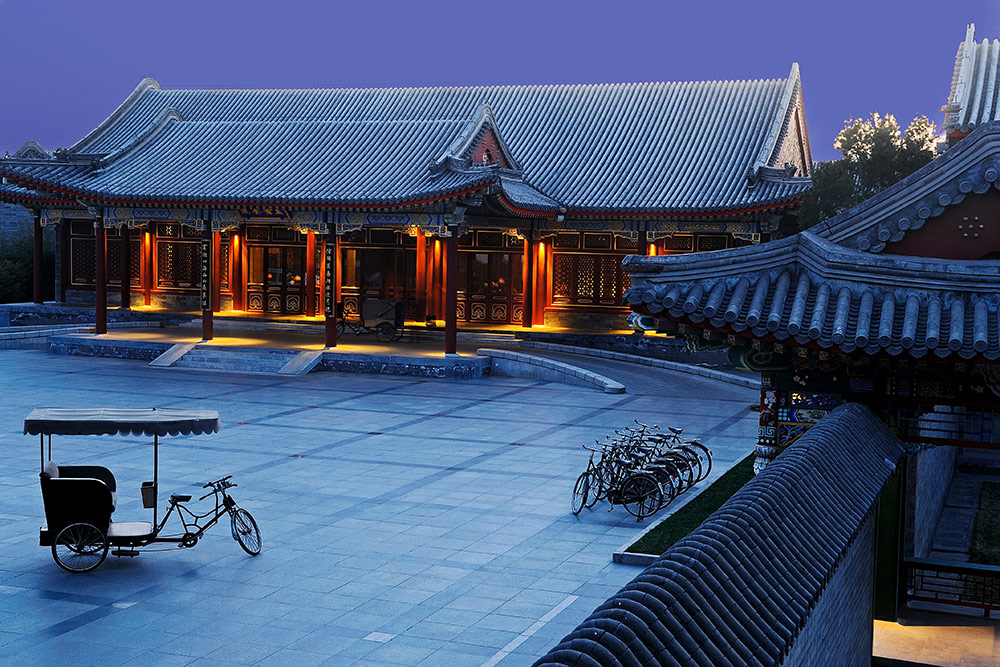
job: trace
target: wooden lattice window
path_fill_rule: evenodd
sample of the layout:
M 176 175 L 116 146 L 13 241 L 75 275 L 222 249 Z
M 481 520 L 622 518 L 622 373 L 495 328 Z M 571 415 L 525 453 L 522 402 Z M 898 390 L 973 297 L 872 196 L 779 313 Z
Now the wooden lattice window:
M 219 254 L 219 275 L 220 289 L 224 290 L 228 290 L 230 286 L 230 243 L 220 243 Z
M 187 242 L 158 242 L 157 247 L 157 286 L 167 288 L 193 288 L 200 286 L 200 244 Z
M 142 244 L 141 240 L 130 240 L 131 248 L 129 274 L 130 278 L 131 285 L 141 285 Z
M 293 242 L 299 240 L 299 231 L 289 228 L 276 226 L 271 229 L 272 240 L 284 242 Z
M 71 282 L 76 285 L 93 285 L 95 281 L 95 267 L 96 263 L 95 250 L 95 238 L 71 238 L 70 242 L 71 248 Z
M 584 235 L 584 249 L 611 249 L 612 245 L 612 238 L 611 234 L 593 234 L 589 233 Z
M 698 238 L 697 247 L 698 251 L 712 251 L 725 249 L 727 246 L 727 237 L 724 235 L 699 235 Z
M 692 252 L 694 248 L 694 237 L 690 235 L 676 235 L 664 238 L 664 245 L 665 249 L 674 252 Z
M 248 226 L 246 229 L 246 239 L 253 241 L 265 241 L 269 240 L 269 231 L 267 226 Z
M 594 254 L 556 253 L 553 260 L 553 305 L 605 306 L 622 306 L 622 297 L 626 282 L 626 277 L 620 266 L 623 255 L 613 254 Z

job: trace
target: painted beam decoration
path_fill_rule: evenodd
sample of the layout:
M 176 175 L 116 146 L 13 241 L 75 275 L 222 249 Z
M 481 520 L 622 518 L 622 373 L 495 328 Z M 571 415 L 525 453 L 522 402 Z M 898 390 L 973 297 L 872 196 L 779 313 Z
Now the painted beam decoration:
M 172 222 L 179 223 L 201 232 L 204 228 L 203 212 L 199 209 L 175 208 L 145 208 L 123 207 L 104 207 L 104 224 L 105 228 L 120 227 L 126 227 L 130 229 L 147 226 L 150 222 Z
M 325 234 L 329 233 L 328 222 L 328 213 L 321 211 L 295 211 L 277 207 L 262 206 L 264 207 L 243 207 L 236 209 L 211 210 L 212 232 L 228 231 L 237 228 L 240 224 L 255 223 L 275 223 L 292 228 L 301 232 L 312 231 L 319 234 Z
M 619 237 L 637 241 L 639 236 L 640 223 L 636 221 L 614 220 L 583 220 L 561 221 L 554 218 L 536 222 L 534 228 L 534 239 L 537 240 L 566 231 L 609 233 Z
M 449 226 L 454 224 L 453 216 L 446 213 L 406 213 L 384 212 L 337 212 L 333 213 L 333 223 L 336 235 L 342 235 L 346 233 L 359 230 L 366 226 L 407 228 L 413 226 L 419 227 L 426 233 L 446 237 L 450 235 Z
M 60 223 L 64 220 L 95 220 L 95 215 L 91 211 L 84 209 L 55 209 L 47 208 L 40 211 L 40 223 L 43 227 L 54 226 Z
M 707 221 L 685 220 L 652 220 L 646 222 L 647 237 L 650 242 L 664 238 L 671 237 L 678 233 L 707 233 L 730 234 L 735 238 L 747 240 L 755 244 L 760 242 L 761 227 L 759 223 L 754 221 Z

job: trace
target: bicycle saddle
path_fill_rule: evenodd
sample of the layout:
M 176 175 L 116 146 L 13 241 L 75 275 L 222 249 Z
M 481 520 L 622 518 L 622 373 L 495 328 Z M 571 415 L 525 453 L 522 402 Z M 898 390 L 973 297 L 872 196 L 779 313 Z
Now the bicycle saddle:
M 173 493 L 170 497 L 171 502 L 178 503 L 190 501 L 192 497 L 190 494 L 181 494 Z

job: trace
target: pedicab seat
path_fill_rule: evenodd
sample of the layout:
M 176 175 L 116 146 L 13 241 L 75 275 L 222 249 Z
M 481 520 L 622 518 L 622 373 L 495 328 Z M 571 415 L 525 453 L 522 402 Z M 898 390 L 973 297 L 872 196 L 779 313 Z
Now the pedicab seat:
M 170 500 L 175 503 L 178 503 L 190 501 L 193 496 L 189 494 L 185 494 L 171 493 Z
M 40 533 L 40 545 L 49 547 L 52 541 L 64 527 L 74 523 L 89 523 L 107 535 L 116 503 L 116 485 L 114 476 L 108 469 L 100 466 L 59 466 L 48 460 L 39 476 L 46 520 L 46 525 Z

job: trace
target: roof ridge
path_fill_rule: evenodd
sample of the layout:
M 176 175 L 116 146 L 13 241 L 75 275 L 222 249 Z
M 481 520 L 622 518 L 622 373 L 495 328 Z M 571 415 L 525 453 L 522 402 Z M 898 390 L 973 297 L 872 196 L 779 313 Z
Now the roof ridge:
M 276 93 L 323 92 L 341 91 L 345 92 L 378 90 L 383 91 L 464 90 L 494 88 L 517 89 L 626 87 L 654 86 L 759 83 L 769 83 L 788 80 L 786 76 L 767 78 L 688 80 L 679 80 L 671 81 L 661 80 L 578 83 L 499 84 L 431 85 L 401 86 L 369 86 L 290 88 L 176 88 L 158 89 L 168 93 L 203 92 L 211 93 L 258 92 Z M 793 68 L 797 68 L 797 63 L 793 63 Z

